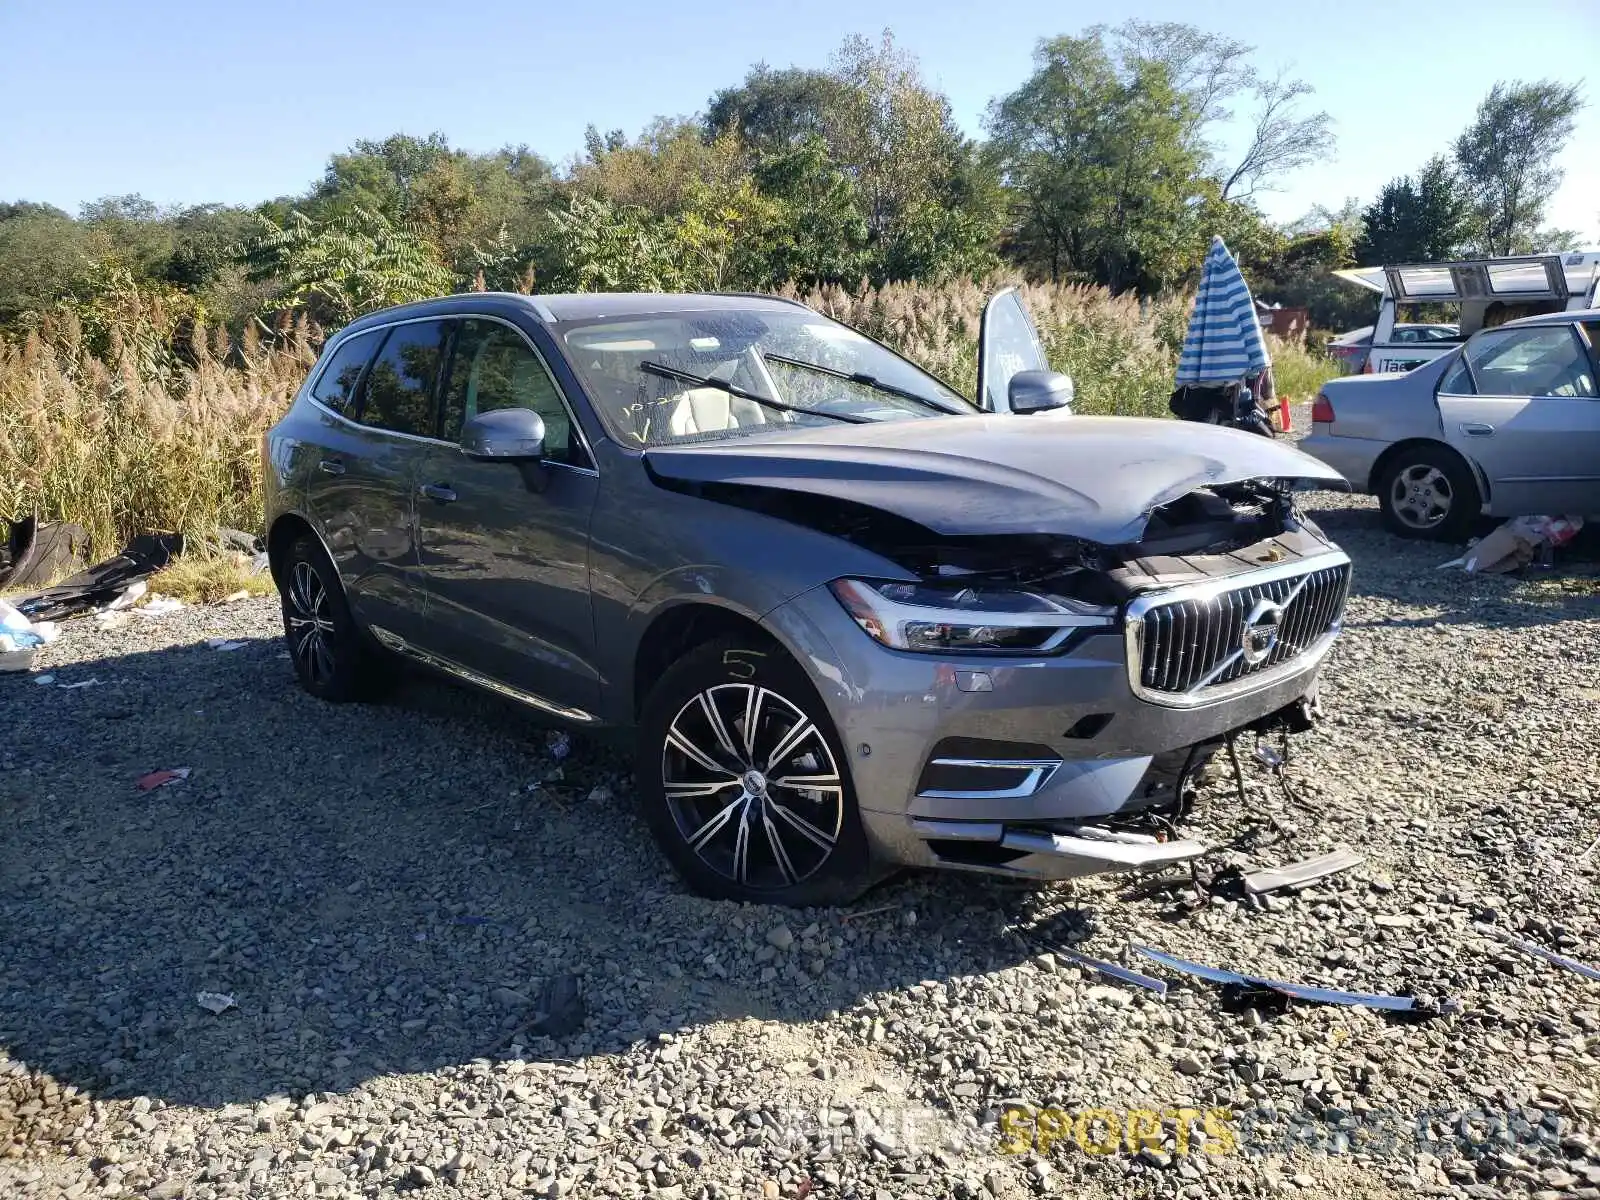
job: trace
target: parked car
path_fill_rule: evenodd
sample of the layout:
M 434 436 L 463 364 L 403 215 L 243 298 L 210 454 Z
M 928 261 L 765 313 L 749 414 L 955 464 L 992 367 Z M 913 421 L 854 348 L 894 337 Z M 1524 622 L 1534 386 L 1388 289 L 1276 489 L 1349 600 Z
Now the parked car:
M 1327 343 L 1327 352 L 1338 363 L 1345 375 L 1363 372 L 1371 348 L 1375 326 L 1368 325 L 1332 338 Z M 1396 324 L 1393 328 L 1390 340 L 1395 345 L 1412 345 L 1418 343 L 1452 343 L 1461 341 L 1459 326 L 1447 324 Z
M 1450 353 L 1453 344 L 1478 331 L 1528 316 L 1580 311 L 1596 307 L 1600 276 L 1600 252 L 1533 255 L 1339 270 L 1334 275 L 1380 294 L 1376 324 L 1367 338 L 1367 350 L 1354 369 L 1365 373 L 1405 372 Z M 1427 336 L 1420 330 L 1454 328 L 1450 337 Z M 1407 324 L 1400 321 L 1422 322 L 1443 316 L 1453 318 L 1442 325 Z M 1349 362 L 1354 352 L 1333 351 L 1342 362 Z
M 1350 562 L 1293 504 L 1294 481 L 1326 487 L 1337 472 L 1285 445 L 1228 430 L 1161 420 L 1059 417 L 1069 384 L 1048 371 L 1028 314 L 1010 292 L 993 300 L 983 326 L 978 404 L 866 336 L 783 299 L 718 295 L 459 295 L 368 315 L 337 333 L 264 447 L 269 552 L 294 668 L 307 692 L 336 702 L 371 693 L 387 657 L 421 663 L 576 728 L 623 730 L 632 741 L 644 820 L 683 879 L 708 896 L 807 904 L 846 900 L 896 866 L 950 867 L 1045 879 L 1183 860 L 1205 850 L 1161 823 L 1184 812 L 1195 774 L 1233 733 L 1309 726 L 1322 662 L 1340 629 Z
M 1600 310 L 1538 316 L 1479 331 L 1462 346 L 1407 373 L 1335 379 L 1323 386 L 1312 408 L 1313 431 L 1301 445 L 1309 453 L 1338 470 L 1356 489 L 1377 495 L 1386 525 L 1401 536 L 1463 541 L 1481 513 L 1499 517 L 1526 515 L 1600 516 L 1600 403 L 1595 386 L 1600 374 Z

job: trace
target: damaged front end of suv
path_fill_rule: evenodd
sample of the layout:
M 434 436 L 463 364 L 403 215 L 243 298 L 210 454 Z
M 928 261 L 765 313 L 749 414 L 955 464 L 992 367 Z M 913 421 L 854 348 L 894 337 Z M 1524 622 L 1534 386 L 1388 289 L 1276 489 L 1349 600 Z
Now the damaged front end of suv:
M 848 753 L 863 822 L 880 859 L 1051 880 L 1184 861 L 1207 849 L 1180 834 L 1202 771 L 1240 734 L 1305 733 L 1318 717 L 1317 682 L 1323 660 L 1340 632 L 1350 561 L 1297 506 L 1297 491 L 1340 484 L 1329 470 L 1286 446 L 1211 427 L 1089 417 L 1055 425 L 992 417 L 880 429 L 823 430 L 808 437 L 651 450 L 645 457 L 655 485 L 827 534 L 882 566 L 847 571 L 779 606 L 766 620 L 798 654 L 838 672 L 837 686 L 821 689 Z

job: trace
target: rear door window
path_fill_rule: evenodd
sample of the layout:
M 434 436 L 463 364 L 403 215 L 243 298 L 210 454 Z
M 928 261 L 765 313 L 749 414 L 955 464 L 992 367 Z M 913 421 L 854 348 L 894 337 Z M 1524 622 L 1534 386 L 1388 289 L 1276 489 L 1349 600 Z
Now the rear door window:
M 437 386 L 450 322 L 439 320 L 413 322 L 392 327 L 369 371 L 362 400 L 359 418 L 363 424 L 398 433 L 431 438 L 437 436 Z
M 312 396 L 324 406 L 342 415 L 351 414 L 362 375 L 382 338 L 382 331 L 370 331 L 353 336 L 345 340 L 334 353 L 312 389 Z

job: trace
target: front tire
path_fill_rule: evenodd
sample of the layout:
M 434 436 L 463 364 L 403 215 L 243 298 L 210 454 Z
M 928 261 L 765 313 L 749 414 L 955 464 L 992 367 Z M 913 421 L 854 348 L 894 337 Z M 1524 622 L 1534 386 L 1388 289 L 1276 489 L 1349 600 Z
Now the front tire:
M 664 674 L 646 699 L 638 733 L 637 780 L 644 818 L 661 850 L 692 890 L 715 899 L 799 906 L 848 903 L 876 881 L 843 749 L 825 708 L 803 671 L 777 646 L 750 638 L 720 639 L 697 648 Z
M 1456 542 L 1465 541 L 1482 508 L 1482 497 L 1470 467 L 1456 453 L 1441 445 L 1419 445 L 1400 452 L 1384 467 L 1376 488 L 1383 520 L 1390 531 L 1406 538 Z
M 376 690 L 381 674 L 371 649 L 363 639 L 346 600 L 336 569 L 319 543 L 309 535 L 295 540 L 283 564 L 279 584 L 286 638 L 294 668 L 301 686 L 312 695 L 331 702 L 343 702 L 367 698 Z

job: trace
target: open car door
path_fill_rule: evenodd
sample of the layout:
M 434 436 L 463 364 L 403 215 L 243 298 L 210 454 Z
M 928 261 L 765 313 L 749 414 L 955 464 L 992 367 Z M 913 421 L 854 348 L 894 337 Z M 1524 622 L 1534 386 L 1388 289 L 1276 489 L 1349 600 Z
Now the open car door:
M 977 404 L 987 412 L 1008 413 L 1048 406 L 1013 406 L 1011 383 L 1020 372 L 1049 374 L 1050 367 L 1034 325 L 1015 287 L 998 292 L 986 304 L 982 317 L 979 342 Z M 1066 400 L 1056 410 L 1069 413 L 1071 392 L 1069 383 L 1065 389 Z

